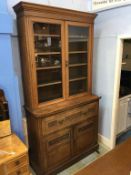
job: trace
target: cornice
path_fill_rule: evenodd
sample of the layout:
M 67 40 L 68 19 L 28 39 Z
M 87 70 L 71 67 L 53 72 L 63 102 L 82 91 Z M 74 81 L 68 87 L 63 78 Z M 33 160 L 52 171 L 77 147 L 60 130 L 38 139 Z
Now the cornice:
M 13 7 L 15 12 L 16 12 L 18 17 L 23 16 L 21 15 L 32 16 L 37 16 L 35 15 L 39 16 L 43 15 L 44 18 L 46 15 L 47 14 L 52 14 L 52 18 L 51 16 L 52 19 L 54 15 L 55 20 L 56 18 L 58 19 L 62 19 L 69 20 L 70 22 L 71 18 L 74 22 L 74 19 L 78 20 L 79 22 L 82 18 L 83 23 L 84 22 L 88 21 L 89 23 L 93 23 L 94 19 L 96 16 L 96 14 L 92 13 L 88 13 L 75 10 L 71 10 L 62 8 L 54 7 L 45 5 L 41 5 L 37 4 L 24 2 L 21 2 L 19 3 Z

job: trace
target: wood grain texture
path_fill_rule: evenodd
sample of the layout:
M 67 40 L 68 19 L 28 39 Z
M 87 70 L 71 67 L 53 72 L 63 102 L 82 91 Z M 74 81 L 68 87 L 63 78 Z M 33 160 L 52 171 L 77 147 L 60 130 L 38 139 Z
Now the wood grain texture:
M 10 135 L 11 135 L 11 129 L 10 125 L 11 127 L 10 120 L 3 120 L 5 121 L 0 121 L 0 138 Z
M 30 174 L 28 166 L 29 166 L 28 155 L 28 150 L 27 148 L 22 142 L 16 135 L 12 134 L 12 135 L 4 137 L 0 139 L 0 175 L 8 175 L 6 174 L 13 175 L 17 175 L 19 171 L 19 175 L 20 174 L 24 173 L 28 175 Z

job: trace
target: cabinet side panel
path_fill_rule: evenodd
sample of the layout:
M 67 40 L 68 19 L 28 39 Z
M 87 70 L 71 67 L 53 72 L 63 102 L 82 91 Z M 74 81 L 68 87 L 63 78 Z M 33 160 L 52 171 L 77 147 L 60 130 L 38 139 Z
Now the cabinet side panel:
M 31 55 L 32 51 L 32 49 L 30 49 L 30 37 L 33 37 L 28 33 L 30 33 L 29 28 L 31 27 L 28 22 L 28 18 L 26 17 L 21 17 L 17 19 L 18 30 L 18 34 L 20 49 L 21 64 L 22 70 L 22 74 L 24 90 L 25 104 L 27 106 L 31 108 L 34 108 L 36 105 L 36 91 L 34 87 L 36 86 L 35 79 L 36 76 L 34 74 L 34 62 Z
M 41 128 L 41 120 L 39 120 L 32 116 L 30 113 L 26 112 L 27 116 L 28 133 L 29 145 L 29 155 L 30 163 L 34 170 L 40 174 L 46 169 L 45 166 L 45 161 L 41 159 L 43 158 L 41 157 L 44 153 L 44 147 L 41 153 L 41 138 L 40 134 Z

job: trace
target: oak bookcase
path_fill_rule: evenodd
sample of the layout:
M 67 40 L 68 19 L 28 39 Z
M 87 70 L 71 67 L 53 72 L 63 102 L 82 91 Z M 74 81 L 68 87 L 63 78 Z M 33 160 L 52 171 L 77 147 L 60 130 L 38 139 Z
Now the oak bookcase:
M 92 94 L 92 58 L 93 36 L 93 25 L 96 14 L 92 14 L 88 13 L 58 8 L 46 6 L 23 2 L 21 2 L 14 7 L 17 17 L 22 69 L 24 91 L 25 97 L 25 106 L 27 117 L 29 144 L 30 163 L 38 175 L 42 175 L 55 174 L 65 168 L 92 152 L 98 149 L 97 137 L 98 129 L 98 119 L 99 97 Z

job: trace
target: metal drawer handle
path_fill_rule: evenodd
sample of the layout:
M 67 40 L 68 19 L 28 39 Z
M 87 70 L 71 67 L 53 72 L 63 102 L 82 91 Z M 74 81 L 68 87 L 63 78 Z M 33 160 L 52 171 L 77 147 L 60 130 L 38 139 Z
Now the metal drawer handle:
M 84 115 L 86 115 L 88 114 L 88 111 L 86 112 L 81 113 Z
M 64 120 L 65 119 L 61 120 L 60 119 L 59 124 L 63 124 Z
M 20 163 L 20 161 L 18 159 L 16 162 L 15 160 L 15 164 L 17 167 Z
M 57 120 L 53 121 L 49 123 L 48 122 L 48 127 L 53 127 L 57 125 Z
M 59 143 L 64 141 L 65 140 L 69 139 L 70 135 L 68 132 L 67 134 L 66 134 L 55 139 L 48 142 L 49 146 L 51 146 Z

